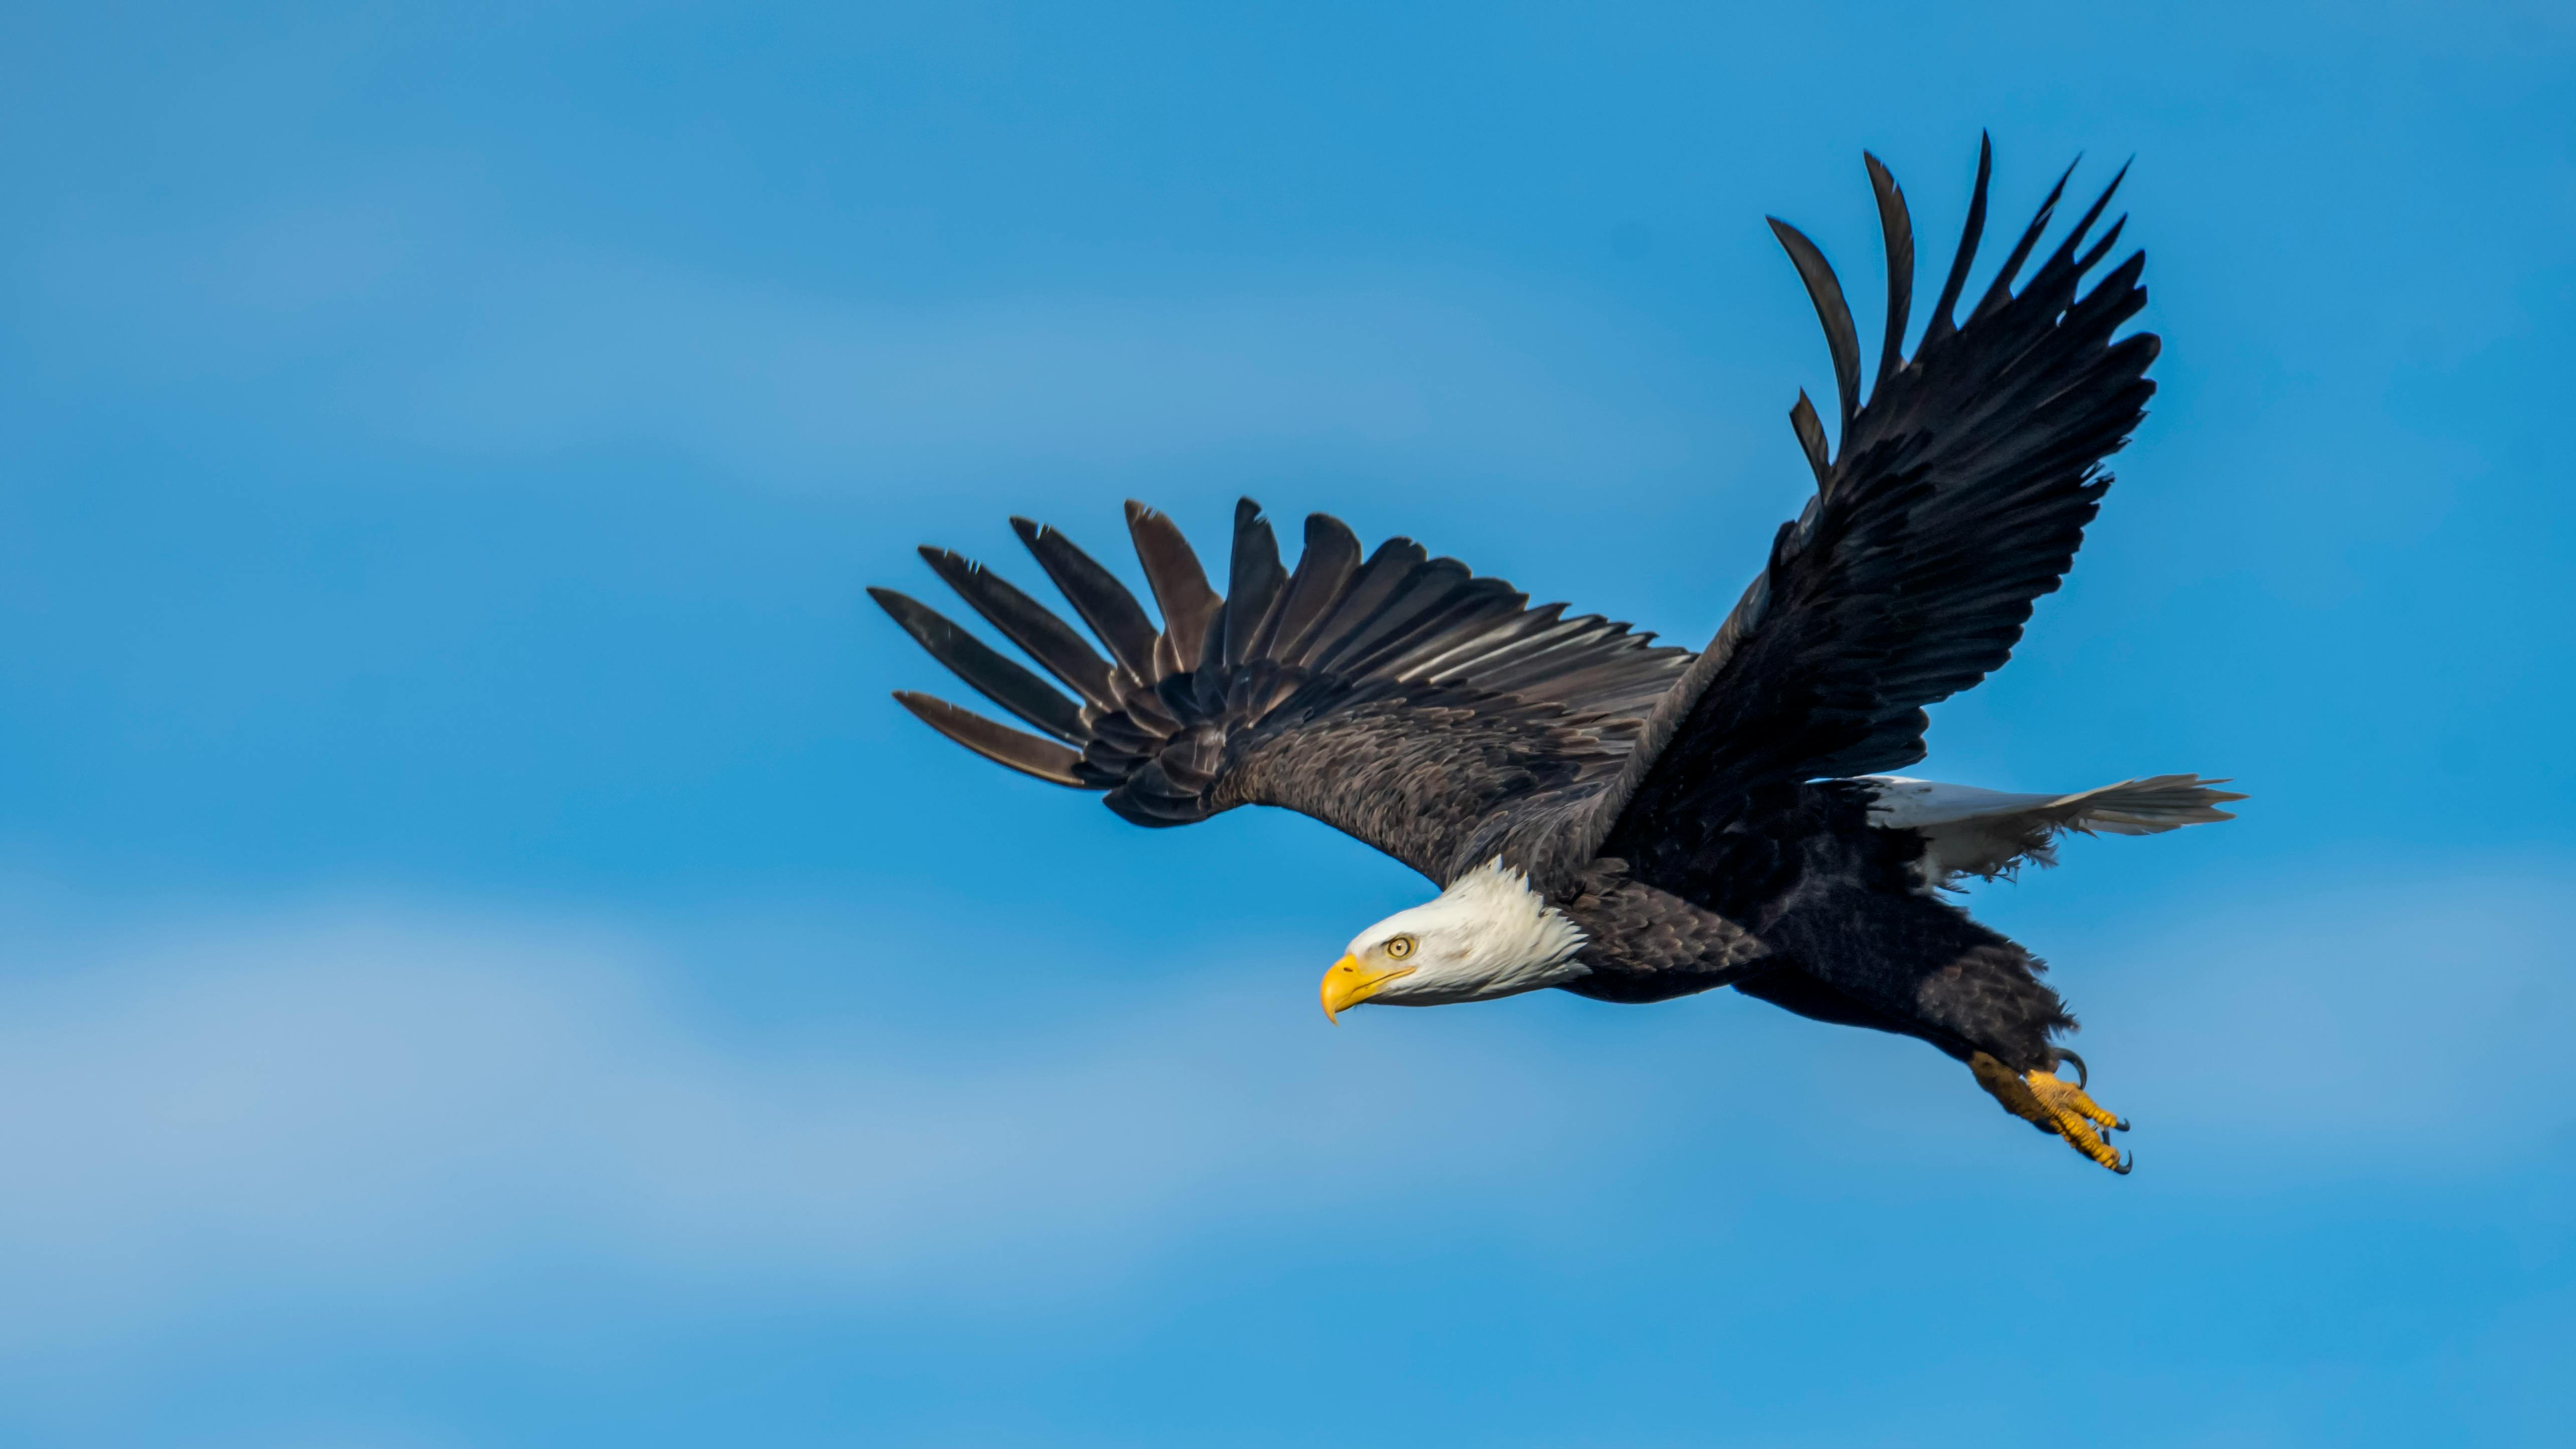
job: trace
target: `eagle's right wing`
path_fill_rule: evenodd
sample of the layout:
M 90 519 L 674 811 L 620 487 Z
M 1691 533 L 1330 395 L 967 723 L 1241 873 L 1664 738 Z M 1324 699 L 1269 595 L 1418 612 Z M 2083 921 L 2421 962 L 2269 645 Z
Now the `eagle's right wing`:
M 1858 339 L 1838 281 L 1816 247 L 1786 223 L 1772 223 L 1808 288 L 1827 335 L 1839 387 L 1840 455 L 1829 460 L 1824 430 L 1803 393 L 1791 415 L 1818 482 L 1803 516 L 1781 527 L 1766 567 L 1685 676 L 1655 711 L 1643 743 L 1564 848 L 1569 854 L 1722 851 L 1731 828 L 1783 785 L 1900 768 L 1924 757 L 1925 706 L 1973 685 L 2006 660 L 2040 596 L 2057 588 L 2110 481 L 2098 464 L 2124 444 L 2154 386 L 2143 377 L 2160 346 L 2152 333 L 2115 334 L 2144 305 L 2141 253 L 2120 261 L 2087 290 L 2083 278 L 2116 244 L 2119 221 L 2087 248 L 2085 238 L 2112 196 L 2109 188 L 2016 293 L 2012 286 L 2051 220 L 2063 177 L 1962 324 L 1953 319 L 1983 223 L 1991 155 L 1982 150 L 1966 231 L 1916 354 L 1903 355 L 1913 268 L 1913 235 L 1901 191 L 1870 157 L 1889 259 L 1889 310 L 1875 390 L 1862 406 Z
M 1041 733 L 1012 729 L 927 695 L 898 691 L 897 700 L 948 738 L 997 762 L 1061 785 L 1105 791 L 1110 808 L 1138 825 L 1186 825 L 1242 803 L 1281 805 L 1329 823 L 1441 882 L 1502 852 L 1539 817 L 1580 804 L 1617 774 L 1652 705 L 1680 675 L 1691 656 L 1596 616 L 1562 618 L 1562 604 L 1531 608 L 1524 594 L 1398 537 L 1367 556 L 1347 526 L 1321 513 L 1306 520 L 1306 547 L 1293 573 L 1283 569 L 1270 526 L 1248 499 L 1237 507 L 1227 596 L 1218 596 L 1182 535 L 1162 514 L 1129 503 L 1129 529 L 1163 621 L 1158 628 L 1126 587 L 1058 532 L 1015 518 L 1018 534 L 1105 649 L 1105 658 L 1070 625 L 983 568 L 942 549 L 921 550 L 932 569 L 996 629 L 1078 697 L 1070 697 L 926 606 L 890 589 L 869 591 L 920 644 L 973 688 Z

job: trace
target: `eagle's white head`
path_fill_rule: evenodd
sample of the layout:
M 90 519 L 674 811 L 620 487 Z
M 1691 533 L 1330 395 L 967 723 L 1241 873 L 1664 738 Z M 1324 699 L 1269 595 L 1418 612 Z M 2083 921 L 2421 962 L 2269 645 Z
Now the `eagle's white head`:
M 1328 1019 L 1358 1003 L 1425 1006 L 1494 998 L 1554 985 L 1588 973 L 1590 969 L 1573 958 L 1587 940 L 1583 931 L 1529 887 L 1524 873 L 1505 867 L 1498 858 L 1463 874 L 1435 899 L 1389 917 L 1359 934 L 1321 982 L 1321 1000 Z

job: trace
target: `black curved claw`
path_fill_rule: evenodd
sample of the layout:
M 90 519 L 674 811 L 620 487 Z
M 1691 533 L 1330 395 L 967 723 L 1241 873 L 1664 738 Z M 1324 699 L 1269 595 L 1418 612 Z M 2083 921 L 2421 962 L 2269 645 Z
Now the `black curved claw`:
M 2125 1117 L 2116 1119 L 2113 1125 L 2113 1130 L 2125 1132 L 2131 1130 L 2131 1123 Z
M 2110 1169 L 2117 1175 L 2128 1175 L 2134 1167 L 2134 1151 L 2125 1156 Z
M 2089 1087 L 2089 1071 L 2082 1057 L 2074 1051 L 2061 1047 L 2056 1049 L 2061 1059 L 2072 1062 L 2079 1072 L 2078 1087 L 2080 1091 Z

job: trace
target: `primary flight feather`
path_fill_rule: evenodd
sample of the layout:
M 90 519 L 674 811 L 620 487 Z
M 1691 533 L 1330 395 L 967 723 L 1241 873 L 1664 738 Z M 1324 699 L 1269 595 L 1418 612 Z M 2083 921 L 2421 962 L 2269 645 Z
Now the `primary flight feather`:
M 1650 1002 L 1727 985 L 1810 1018 L 1912 1035 L 1959 1059 L 2005 1107 L 2115 1172 L 2130 1166 L 2104 1139 L 2125 1125 L 2086 1095 L 2082 1062 L 2055 1039 L 2075 1025 L 2033 956 L 1941 896 L 1952 880 L 2046 862 L 2064 831 L 2142 834 L 2228 818 L 2219 781 L 2167 774 L 2063 796 L 2001 793 L 1889 775 L 1925 756 L 1926 709 L 2004 664 L 2039 596 L 2057 589 L 2112 479 L 2099 468 L 2142 418 L 2158 338 L 2119 330 L 2144 304 L 2138 252 L 2086 283 L 2117 242 L 2120 220 L 2093 237 L 2118 177 L 2023 280 L 2067 184 L 2062 176 L 1984 291 L 1958 315 L 1985 219 L 1991 152 L 1983 145 L 1965 231 L 1919 342 L 1907 356 L 1914 241 L 1902 192 L 1875 156 L 1866 158 L 1888 256 L 1888 310 L 1874 384 L 1863 401 L 1859 338 L 1835 273 L 1803 233 L 1771 222 L 1815 304 L 1835 371 L 1838 450 L 1803 392 L 1790 415 L 1817 485 L 1709 646 L 1695 655 L 1594 615 L 1572 617 L 1400 537 L 1369 551 L 1338 519 L 1313 514 L 1292 572 L 1257 505 L 1238 504 L 1222 594 L 1168 518 L 1130 502 L 1128 527 L 1161 624 L 1104 568 L 1057 532 L 1016 518 L 1013 526 L 1091 637 L 996 576 L 945 550 L 921 550 L 941 579 L 1055 683 L 900 592 L 870 592 L 924 649 L 1034 734 L 908 690 L 895 698 L 951 741 L 1056 784 L 1104 792 L 1110 809 L 1143 826 L 1184 825 L 1244 803 L 1284 806 L 1331 824 L 1421 871 L 1442 893 L 1357 935 L 1319 988 L 1329 1016 L 1362 1003 L 1432 1006 L 1555 987 L 1610 1001 Z

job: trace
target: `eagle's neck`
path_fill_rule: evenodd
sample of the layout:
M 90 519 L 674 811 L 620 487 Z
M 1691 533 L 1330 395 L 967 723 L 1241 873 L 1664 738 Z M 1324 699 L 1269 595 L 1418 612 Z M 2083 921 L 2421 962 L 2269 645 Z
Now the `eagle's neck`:
M 1589 968 L 1576 958 L 1588 938 L 1582 928 L 1531 888 L 1524 873 L 1504 866 L 1498 857 L 1454 880 L 1433 905 L 1459 922 L 1471 941 L 1469 956 L 1483 979 L 1474 994 L 1479 997 L 1508 995 L 1552 985 L 1586 974 Z

